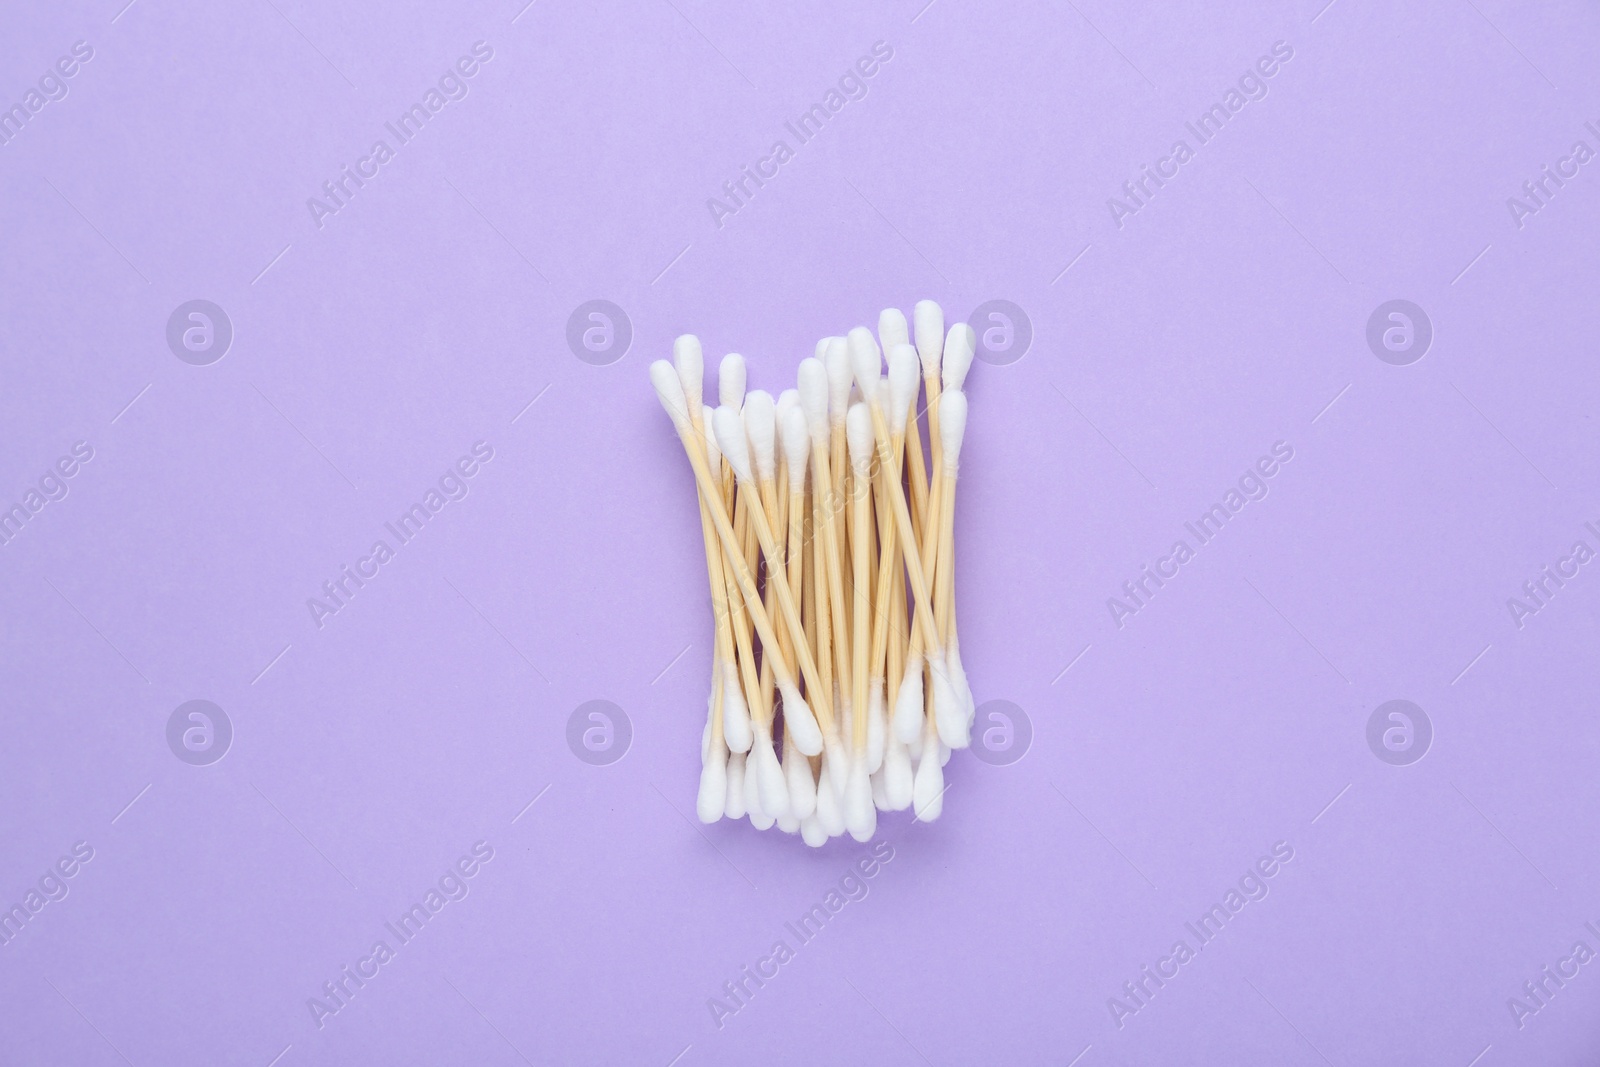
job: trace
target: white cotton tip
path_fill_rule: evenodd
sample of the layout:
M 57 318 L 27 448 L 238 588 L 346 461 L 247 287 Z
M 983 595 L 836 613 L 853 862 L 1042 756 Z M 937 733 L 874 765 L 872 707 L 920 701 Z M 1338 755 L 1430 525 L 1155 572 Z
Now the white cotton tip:
M 698 338 L 691 334 L 680 335 L 673 343 L 673 362 L 685 394 L 691 418 L 699 418 L 702 406 L 703 380 L 704 367 L 702 347 Z
M 911 804 L 913 792 L 913 771 L 908 747 L 896 739 L 891 739 L 886 747 L 882 774 L 888 806 L 887 811 L 905 811 Z
M 823 829 L 829 837 L 837 836 L 845 831 L 845 817 L 839 790 L 832 780 L 833 769 L 825 762 L 819 779 L 815 815 Z
M 775 817 L 788 810 L 788 786 L 782 768 L 774 751 L 770 737 L 763 736 L 757 738 L 751 754 L 762 811 Z
M 911 411 L 916 399 L 919 387 L 919 362 L 915 350 L 908 345 L 900 345 L 889 351 L 888 362 L 887 412 L 891 430 L 897 435 L 905 432 Z
M 800 821 L 800 835 L 808 847 L 819 848 L 828 842 L 829 835 L 818 816 L 814 814 L 809 818 Z
M 876 387 L 882 372 L 882 357 L 879 349 L 869 330 L 864 327 L 856 327 L 850 330 L 847 338 L 851 372 L 864 397 L 870 400 L 874 399 Z
M 893 711 L 893 734 L 902 744 L 913 745 L 922 731 L 924 723 L 923 659 L 919 653 L 909 659 L 897 694 L 896 705 Z
M 915 343 L 921 360 L 924 377 L 931 377 L 939 373 L 944 333 L 944 315 L 941 306 L 930 300 L 922 300 L 915 305 L 913 314 Z
M 723 704 L 724 736 L 728 749 L 735 754 L 749 752 L 753 739 L 753 735 L 749 711 L 740 686 L 735 665 L 730 661 L 723 661 Z
M 747 380 L 747 369 L 743 356 L 737 353 L 730 353 L 725 355 L 719 367 L 718 386 L 719 404 L 738 409 L 742 406 L 744 400 Z
M 939 403 L 940 431 L 944 465 L 947 471 L 956 470 L 967 424 L 968 404 L 965 394 L 959 390 L 951 390 L 942 394 Z
M 966 748 L 970 741 L 970 736 L 965 703 L 959 696 L 951 681 L 943 660 L 931 663 L 932 670 L 935 720 L 940 741 L 952 748 Z
M 951 327 L 945 343 L 942 374 L 942 382 L 944 390 L 961 390 L 964 386 L 964 382 L 971 367 L 975 352 L 976 336 L 971 326 L 965 323 L 957 323 Z
M 962 664 L 957 641 L 953 637 L 946 649 L 946 665 L 952 685 L 958 697 L 965 706 L 969 729 L 975 715 L 975 704 L 966 673 Z
M 799 394 L 797 389 L 792 388 L 783 390 L 778 394 L 775 407 L 778 446 L 780 455 L 784 455 L 787 449 L 787 445 L 784 433 L 784 425 L 789 411 L 793 410 L 800 414 L 803 425 L 804 416 L 800 408 Z
M 830 426 L 843 425 L 848 407 L 852 374 L 848 344 L 844 338 L 829 338 L 826 355 L 824 360 L 829 384 Z
M 945 787 L 942 766 L 936 751 L 926 748 L 923 756 L 918 763 L 913 780 L 913 803 L 916 816 L 920 821 L 931 822 L 938 818 L 942 811 L 942 798 Z
M 849 457 L 858 477 L 864 477 L 868 474 L 873 456 L 874 444 L 873 422 L 870 411 L 865 403 L 856 403 L 849 408 L 846 427 Z
M 764 812 L 752 809 L 747 813 L 752 827 L 759 831 L 764 831 L 772 828 L 776 821 L 774 817 Z
M 952 749 L 940 742 L 938 743 L 939 758 L 939 763 L 941 767 L 947 765 L 951 757 Z
M 783 390 L 777 395 L 775 405 L 775 423 L 780 454 L 783 446 L 782 428 L 787 412 L 792 409 L 799 410 L 799 395 L 797 389 L 792 388 Z
M 713 412 L 712 420 L 719 448 L 740 482 L 753 482 L 749 445 L 744 422 L 737 410 L 724 404 Z
M 826 365 L 820 358 L 809 358 L 801 361 L 796 375 L 801 404 L 813 442 L 825 445 L 828 439 L 829 423 L 829 399 L 830 381 Z
M 772 480 L 776 474 L 776 407 L 773 397 L 764 390 L 752 390 L 746 395 L 743 413 L 746 433 L 755 471 L 763 482 Z
M 652 363 L 649 371 L 652 384 L 664 409 L 680 433 L 690 424 L 686 400 L 682 384 L 675 368 L 667 360 L 657 360 Z
M 861 843 L 869 840 L 876 831 L 877 818 L 868 773 L 864 764 L 858 760 L 852 768 L 845 799 L 845 816 L 846 828 L 853 838 Z
M 926 731 L 919 731 L 916 737 L 907 743 L 907 748 L 908 754 L 913 761 L 920 760 L 924 747 L 926 736 Z
M 897 308 L 887 308 L 880 312 L 878 323 L 878 336 L 883 351 L 888 352 L 900 345 L 909 344 L 910 340 L 907 321 L 903 313 Z
M 786 811 L 777 818 L 776 822 L 778 829 L 788 834 L 793 834 L 797 833 L 800 827 L 800 820 L 791 811 Z
M 725 753 L 719 750 L 704 763 L 700 777 L 696 808 L 698 817 L 702 823 L 709 824 L 717 822 L 723 817 L 727 794 L 727 758 Z
M 867 730 L 867 769 L 869 774 L 876 773 L 881 766 L 884 755 L 887 730 L 884 685 L 883 679 L 873 679 L 870 684 L 870 693 Z
M 804 488 L 807 467 L 812 444 L 806 416 L 797 399 L 779 414 L 779 435 L 785 457 L 791 494 Z
M 734 753 L 729 760 L 726 773 L 726 794 L 724 813 L 728 818 L 736 820 L 745 817 L 747 811 L 746 802 L 746 757 L 744 753 Z
M 811 709 L 792 684 L 779 683 L 783 704 L 783 719 L 788 737 L 799 751 L 806 756 L 815 756 L 823 751 L 823 737 Z
M 849 776 L 849 769 L 851 762 L 848 747 L 836 737 L 828 737 L 823 758 L 823 769 L 829 771 L 831 784 L 837 801 L 842 805 Z M 819 777 L 819 797 L 822 790 Z
M 758 824 L 764 820 L 770 825 L 771 816 L 765 810 L 761 801 L 759 785 L 760 776 L 758 768 L 756 753 L 759 748 L 759 741 L 746 758 L 743 779 L 743 802 L 746 814 L 751 820 L 753 825 Z M 757 825 L 758 829 L 765 828 Z
M 791 745 L 787 748 L 783 764 L 788 794 L 788 808 L 800 819 L 805 820 L 816 810 L 817 786 L 808 760 Z
M 871 794 L 874 806 L 877 811 L 891 811 L 886 787 L 884 770 L 881 768 L 869 777 L 871 788 Z

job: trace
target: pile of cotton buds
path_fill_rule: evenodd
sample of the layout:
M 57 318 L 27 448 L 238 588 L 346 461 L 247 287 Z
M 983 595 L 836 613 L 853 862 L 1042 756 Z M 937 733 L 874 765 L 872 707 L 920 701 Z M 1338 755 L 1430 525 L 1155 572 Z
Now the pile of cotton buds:
M 747 392 L 745 360 L 730 353 L 719 367 L 719 407 L 709 411 L 702 400 L 703 354 L 697 337 L 678 337 L 672 362 L 658 360 L 650 368 L 652 383 L 681 440 L 695 476 L 715 623 L 715 647 L 697 807 L 702 822 L 747 817 L 758 830 L 777 826 L 816 847 L 847 831 L 860 842 L 875 835 L 878 811 L 913 810 L 925 822 L 939 817 L 949 750 L 967 747 L 975 707 L 959 655 L 954 613 L 954 503 L 968 401 L 961 389 L 974 356 L 974 331 L 962 322 L 945 331 L 943 311 L 930 300 L 913 309 L 915 347 L 903 312 L 883 310 L 876 340 L 864 326 L 822 341 L 798 369 L 797 390 Z M 928 417 L 928 453 L 923 449 L 922 414 Z M 927 403 L 918 411 L 919 372 Z

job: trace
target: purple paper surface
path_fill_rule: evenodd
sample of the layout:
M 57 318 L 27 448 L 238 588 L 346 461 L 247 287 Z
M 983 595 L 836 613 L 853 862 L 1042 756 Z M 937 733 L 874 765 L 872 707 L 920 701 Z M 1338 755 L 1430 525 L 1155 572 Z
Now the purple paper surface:
M 1592 4 L 1298 2 L 1293 5 L 1046 3 L 753 6 L 682 0 L 399 4 L 105 2 L 11 5 L 0 18 L 0 603 L 5 735 L 0 772 L 0 1063 L 15 1064 L 1098 1064 L 1582 1065 L 1600 1052 L 1599 560 L 1600 15 Z M 942 819 L 882 818 L 876 849 L 693 818 L 712 634 L 691 475 L 644 373 L 683 331 L 749 359 L 751 387 L 782 390 L 817 340 L 928 297 L 981 332 L 957 523 L 962 653 L 980 709 L 978 749 L 954 754 Z M 568 740 L 589 701 L 610 701 L 602 756 Z

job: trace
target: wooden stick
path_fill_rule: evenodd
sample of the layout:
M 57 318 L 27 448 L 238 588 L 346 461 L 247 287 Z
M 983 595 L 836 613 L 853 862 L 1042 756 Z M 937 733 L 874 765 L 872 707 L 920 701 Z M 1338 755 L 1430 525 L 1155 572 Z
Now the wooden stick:
M 914 540 L 906 497 L 899 480 L 899 465 L 891 453 L 891 436 L 874 388 L 868 404 L 874 427 L 874 438 L 880 462 L 895 475 L 888 481 L 890 501 L 901 539 L 904 543 L 904 558 L 916 605 L 916 621 L 923 631 L 923 640 L 930 659 L 942 659 L 942 643 L 936 628 L 929 587 L 919 550 Z
M 852 472 L 848 458 L 845 428 L 842 419 L 830 427 L 830 470 L 835 472 L 835 488 L 839 493 L 830 504 L 834 509 L 832 516 L 836 531 L 836 542 L 839 547 L 841 562 L 849 557 L 849 526 L 847 518 L 848 502 L 848 484 Z M 849 644 L 849 629 L 836 632 L 836 639 Z M 844 676 L 841 676 L 841 685 L 845 684 Z M 846 621 L 848 627 L 849 619 L 847 614 Z
M 787 504 L 787 496 L 775 487 L 772 479 L 760 479 L 760 494 L 767 519 L 774 530 L 785 530 L 787 521 L 784 510 Z M 782 563 L 775 567 L 769 559 L 765 579 L 765 603 L 770 616 L 773 612 L 775 592 L 772 586 L 785 580 Z M 774 619 L 779 638 L 781 653 L 787 662 L 794 662 L 794 636 L 780 616 Z M 763 697 L 770 705 L 773 700 L 773 681 L 770 671 L 764 661 L 762 672 Z M 778 477 L 786 480 L 784 469 L 780 467 Z M 769 717 L 767 724 L 770 728 L 772 721 Z
M 880 562 L 878 602 L 888 608 L 886 619 L 886 662 L 874 656 L 874 668 L 883 670 L 886 683 L 886 713 L 892 719 L 904 666 L 907 639 L 905 631 L 903 566 L 897 533 L 890 522 L 886 539 L 887 547 Z M 907 435 L 897 435 L 891 446 L 897 461 L 903 456 L 907 442 Z M 885 478 L 893 475 L 879 471 Z
M 925 464 L 921 440 L 919 415 L 913 414 L 910 419 L 904 443 L 909 474 L 907 479 L 910 487 L 910 498 L 915 530 L 920 545 L 926 525 L 933 519 L 928 513 L 928 497 L 930 493 L 929 472 Z
M 720 745 L 724 742 L 723 723 L 723 691 L 721 662 L 732 661 L 734 654 L 726 581 L 723 570 L 720 551 L 705 497 L 697 488 L 704 546 L 707 556 L 707 569 L 714 615 L 713 687 L 711 716 L 713 744 Z
M 733 633 L 738 655 L 736 659 L 737 673 L 741 682 L 746 704 L 751 716 L 761 714 L 759 697 L 760 687 L 753 647 L 753 637 L 742 602 L 743 598 L 742 594 L 731 598 L 732 608 Z
M 805 484 L 803 479 L 799 485 L 788 484 L 783 514 L 788 530 L 788 543 L 786 553 L 788 568 L 786 577 L 789 583 L 792 596 L 802 605 L 802 631 L 791 637 L 810 646 L 809 631 L 803 627 L 808 615 L 804 609 L 809 599 L 807 595 L 808 586 L 804 583 L 805 563 L 804 527 L 807 511 L 805 500 Z M 819 672 L 825 685 L 831 681 L 831 676 L 819 661 Z
M 726 696 L 721 662 L 733 663 L 742 674 L 746 694 L 756 692 L 756 677 L 748 624 L 745 619 L 736 581 L 724 565 L 724 554 L 719 548 L 716 524 L 712 516 L 713 503 L 725 512 L 727 499 L 724 494 L 733 484 L 733 472 L 724 465 L 721 479 L 696 480 L 697 495 L 702 519 L 702 529 L 708 551 L 708 575 L 712 576 L 711 591 L 716 618 L 713 663 L 713 737 L 725 743 L 724 705 Z M 700 443 L 708 431 L 702 419 L 692 418 L 690 423 Z M 685 445 L 693 467 L 694 453 Z M 708 500 L 708 488 L 714 495 Z
M 884 681 L 890 624 L 892 612 L 889 604 L 892 580 L 900 573 L 896 566 L 899 556 L 894 525 L 888 514 L 886 478 L 892 477 L 887 468 L 880 465 L 874 480 L 874 491 L 879 510 L 879 552 L 873 599 L 874 610 L 869 668 L 869 681 L 879 685 Z
M 937 372 L 931 375 L 924 375 L 923 381 L 927 399 L 927 409 L 929 430 L 930 470 L 935 471 L 942 470 L 942 442 L 938 407 L 942 388 L 940 376 Z M 934 482 L 930 480 L 930 492 L 934 486 Z
M 730 564 L 745 601 L 747 611 L 765 648 L 771 649 L 776 657 L 774 666 L 777 682 L 787 687 L 798 688 L 795 675 L 777 652 L 779 643 L 774 627 L 764 608 L 754 576 L 746 562 L 726 510 L 719 501 L 709 510 L 724 548 L 725 561 Z M 692 469 L 704 495 L 711 496 L 716 484 L 711 477 L 701 442 L 689 435 L 688 430 L 691 425 L 682 411 L 668 408 L 689 457 Z M 816 691 L 809 702 L 824 733 L 832 728 L 834 719 L 830 693 L 822 692 L 814 661 L 802 644 L 800 651 L 800 662 L 807 681 Z M 771 532 L 760 509 L 747 509 L 757 528 L 757 537 L 775 560 L 778 555 L 772 547 Z M 779 583 L 779 602 L 794 628 L 798 629 L 798 616 L 786 583 Z
M 801 641 L 794 650 L 799 660 L 801 673 L 812 692 L 809 703 L 819 710 L 817 717 L 819 725 L 826 731 L 833 722 L 831 694 L 822 692 L 820 676 L 809 649 Z M 764 656 L 771 655 L 776 659 L 775 669 L 779 683 L 794 681 L 794 676 L 782 654 L 781 642 L 764 609 L 757 615 L 760 601 L 752 578 L 746 591 L 747 605 L 751 596 L 757 596 L 756 604 L 749 605 L 752 617 L 766 621 L 768 629 L 761 633 Z M 783 574 L 783 560 L 762 506 L 757 502 L 747 505 L 746 510 L 770 572 Z M 801 622 L 788 583 L 780 580 L 772 583 L 770 587 L 776 590 L 780 616 L 792 632 L 802 632 Z M 751 487 L 742 478 L 739 486 L 742 498 Z M 749 576 L 750 572 L 746 566 L 741 573 Z
M 712 664 L 713 675 L 711 701 L 712 734 L 711 743 L 713 751 L 721 750 L 725 744 L 723 721 L 723 707 L 724 689 L 722 665 L 724 661 L 719 647 L 718 648 L 713 651 Z
M 847 693 L 851 677 L 851 653 L 843 583 L 840 529 L 838 520 L 843 514 L 841 486 L 836 485 L 834 470 L 842 470 L 831 465 L 828 449 L 814 439 L 812 453 L 813 479 L 813 494 L 816 498 L 816 524 L 822 528 L 828 604 L 831 623 L 830 646 L 835 658 L 834 676 L 841 690 Z
M 893 547 L 895 560 L 894 576 L 889 593 L 890 612 L 888 650 L 886 666 L 886 714 L 890 727 L 889 734 L 893 735 L 892 724 L 912 638 L 907 626 L 906 597 L 902 550 L 896 533 Z M 909 414 L 907 432 L 901 435 L 896 453 L 897 460 L 904 460 L 911 444 L 911 438 L 919 433 L 914 411 Z M 922 527 L 919 523 L 918 529 L 919 537 Z M 916 477 L 913 471 L 909 477 Z
M 736 661 L 731 618 L 729 614 L 729 592 L 721 558 L 721 553 L 710 516 L 704 491 L 697 481 L 696 489 L 714 618 L 714 638 L 712 662 L 711 725 L 711 743 L 714 749 L 721 749 L 726 744 L 724 708 L 725 692 L 723 664 Z M 703 418 L 703 409 L 696 404 L 691 410 L 691 423 L 698 439 L 705 441 L 708 430 Z M 731 473 L 723 470 L 724 480 Z
M 940 504 L 937 576 L 938 591 L 936 616 L 942 638 L 948 645 L 953 628 L 953 533 L 955 494 L 957 477 L 956 470 L 946 470 L 943 475 L 943 488 Z
M 867 740 L 867 708 L 870 661 L 868 644 L 871 634 L 871 580 L 869 555 L 871 544 L 871 482 L 866 463 L 852 462 L 852 481 L 850 505 L 851 526 L 851 549 L 854 582 L 853 597 L 852 659 L 854 664 L 852 687 L 853 742 L 857 752 L 865 752 Z
M 770 698 L 765 696 L 767 689 L 760 684 L 754 652 L 754 635 L 749 632 L 750 614 L 744 610 L 740 616 L 745 620 L 746 640 L 739 646 L 742 660 L 749 660 L 751 674 L 746 678 L 741 662 L 741 676 L 744 680 L 745 697 L 752 716 L 768 722 L 771 713 Z M 744 493 L 736 491 L 734 497 L 733 528 L 739 538 L 741 558 L 752 577 L 758 573 L 754 537 L 749 518 L 750 503 Z M 743 599 L 743 591 L 739 589 L 740 597 L 734 599 Z M 725 561 L 725 567 L 732 564 Z
M 832 606 L 829 580 L 830 570 L 827 565 L 822 540 L 833 532 L 831 521 L 823 513 L 823 495 L 817 488 L 821 481 L 813 469 L 811 501 L 811 534 L 807 541 L 809 560 L 808 566 L 812 577 L 815 635 L 814 652 L 824 684 L 832 691 L 836 658 L 832 638 Z

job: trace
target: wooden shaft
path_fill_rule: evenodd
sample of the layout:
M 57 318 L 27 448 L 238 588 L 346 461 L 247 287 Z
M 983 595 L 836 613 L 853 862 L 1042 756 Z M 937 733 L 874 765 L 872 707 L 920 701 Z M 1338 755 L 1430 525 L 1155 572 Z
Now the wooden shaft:
M 928 504 L 929 514 L 922 531 L 921 558 L 933 566 L 933 572 L 930 576 L 936 583 L 940 518 L 944 491 L 943 458 L 941 453 L 931 474 Z M 908 658 L 922 653 L 924 649 L 922 632 L 918 629 L 912 629 L 908 652 Z
M 811 515 L 808 497 L 803 489 L 798 493 L 791 493 L 789 507 L 791 528 L 789 552 L 791 571 L 798 565 L 801 578 L 799 595 L 804 635 L 825 681 L 830 677 L 829 670 L 818 653 L 816 620 L 817 604 L 814 582 L 813 546 L 809 538 Z
M 933 518 L 928 514 L 929 472 L 925 465 L 920 433 L 920 420 L 914 417 L 909 420 L 905 441 L 911 505 L 915 531 L 920 542 L 927 525 Z
M 831 694 L 822 692 L 821 680 L 814 660 L 803 641 L 794 650 L 799 660 L 801 673 L 812 692 L 810 703 L 819 709 L 818 721 L 825 729 L 832 724 Z M 764 511 L 760 506 L 753 506 L 746 509 L 771 573 L 782 574 L 783 561 Z M 792 684 L 794 676 L 782 656 L 781 643 L 764 610 L 759 617 L 766 621 L 768 629 L 761 634 L 765 654 L 771 654 L 777 661 L 776 666 L 778 681 Z M 776 590 L 780 616 L 792 632 L 802 632 L 799 614 L 787 582 L 779 580 L 771 583 L 770 588 Z M 753 576 L 746 594 L 747 598 L 755 593 Z M 756 618 L 756 611 L 752 605 L 751 616 Z M 747 487 L 741 483 L 741 491 Z
M 759 482 L 761 504 L 770 525 L 775 529 L 784 529 L 784 522 L 779 516 L 780 510 L 774 485 L 770 479 L 764 479 Z M 767 708 L 774 708 L 774 679 L 771 667 L 764 654 L 761 672 L 762 699 Z M 793 663 L 792 638 L 782 618 L 774 616 L 774 624 L 779 636 L 781 653 L 787 663 Z M 764 603 L 769 617 L 773 617 L 775 602 L 773 566 L 769 559 L 765 580 Z M 770 714 L 766 721 L 770 729 L 773 720 Z
M 719 744 L 723 741 L 723 698 L 721 660 L 732 661 L 733 653 L 731 621 L 728 615 L 728 597 L 721 560 L 721 553 L 705 499 L 702 495 L 699 501 L 704 545 L 707 555 L 707 566 L 714 616 L 713 684 L 711 718 L 714 743 Z
M 862 466 L 852 464 L 853 480 L 850 505 L 852 523 L 851 550 L 853 565 L 853 658 L 852 692 L 853 740 L 857 751 L 864 751 L 867 738 L 867 706 L 871 596 L 870 558 L 871 488 Z
M 836 531 L 836 542 L 839 546 L 841 562 L 849 558 L 849 525 L 847 517 L 848 501 L 847 488 L 851 473 L 847 450 L 847 435 L 843 421 L 831 428 L 830 449 L 830 470 L 834 473 L 837 496 L 829 505 L 838 507 L 831 515 Z M 842 635 L 847 645 L 849 630 L 844 630 Z M 841 685 L 845 684 L 845 679 L 841 676 Z
M 941 382 L 938 373 L 930 376 L 925 375 L 923 380 L 927 401 L 927 408 L 929 431 L 930 459 L 930 471 L 942 470 L 942 439 L 940 431 L 939 402 L 941 394 Z M 930 491 L 934 488 L 935 482 L 930 480 Z
M 896 567 L 898 560 L 896 533 L 893 521 L 885 514 L 881 514 L 879 528 L 880 532 L 878 566 L 875 582 L 873 600 L 874 609 L 868 677 L 875 681 L 884 679 L 891 613 L 889 603 L 891 583 L 897 572 Z M 889 506 L 886 500 L 888 490 L 884 482 L 892 475 L 880 464 L 878 474 L 874 481 L 875 493 L 880 510 L 886 513 Z
M 808 565 L 812 578 L 814 614 L 815 642 L 813 649 L 825 687 L 832 691 L 835 656 L 832 646 L 830 593 L 828 583 L 828 571 L 820 541 L 824 526 L 831 532 L 831 522 L 824 517 L 822 499 L 817 487 L 819 481 L 814 474 L 811 500 L 812 532 L 807 541 Z
M 907 646 L 905 599 L 905 591 L 899 544 L 897 538 L 894 547 L 895 566 L 890 588 L 888 592 L 890 610 L 888 647 L 886 669 L 886 711 L 891 722 L 898 699 L 899 688 L 904 670 Z M 901 447 L 907 443 L 902 440 Z
M 813 443 L 814 494 L 818 499 L 818 523 L 822 528 L 824 559 L 828 582 L 828 599 L 831 622 L 831 645 L 835 658 L 835 676 L 842 692 L 848 692 L 852 671 L 846 601 L 843 588 L 841 541 L 836 519 L 843 514 L 844 508 L 839 506 L 839 490 L 836 486 L 828 453 L 823 446 Z
M 712 739 L 711 743 L 713 750 L 720 750 L 725 744 L 723 720 L 723 708 L 724 688 L 722 664 L 723 660 L 719 652 L 713 654 L 712 667 L 713 672 L 712 689 Z
M 907 620 L 903 580 L 897 572 L 895 583 L 890 592 L 890 633 L 886 669 L 886 710 L 892 722 L 894 708 L 897 706 L 899 691 L 905 669 L 908 648 L 903 636 L 907 631 Z
M 750 542 L 751 538 L 748 519 L 745 508 L 745 501 L 738 495 L 736 484 L 734 489 L 727 499 L 727 504 L 732 520 L 732 525 L 737 542 L 742 548 Z M 724 565 L 726 574 L 729 564 L 725 561 Z M 748 551 L 745 555 L 748 565 Z
M 780 577 L 788 582 L 791 595 L 801 607 L 801 629 L 787 636 L 797 645 L 806 649 L 817 663 L 819 676 L 824 687 L 831 685 L 831 675 L 827 667 L 816 654 L 813 637 L 815 606 L 812 601 L 811 586 L 804 581 L 806 549 L 804 531 L 807 514 L 805 499 L 805 475 L 802 469 L 798 485 L 793 484 L 786 464 L 780 473 L 783 504 L 780 509 L 781 525 L 787 527 L 788 541 L 786 548 L 787 573 Z M 785 746 L 789 740 L 789 731 L 785 729 Z
M 714 637 L 711 721 L 714 746 L 724 744 L 724 692 L 722 662 L 734 662 L 734 648 L 727 582 L 721 558 L 722 554 L 710 515 L 705 493 L 697 483 L 697 493 L 714 619 Z M 703 421 L 697 412 L 691 421 L 696 435 L 703 438 L 705 430 Z
M 743 606 L 736 602 L 733 608 L 736 625 L 732 628 L 738 653 L 736 665 L 747 707 L 752 716 L 763 716 L 771 713 L 762 709 L 760 705 L 761 690 L 753 647 L 753 639 Z
M 752 527 L 750 516 L 752 510 L 761 511 L 759 503 L 746 498 L 743 487 L 739 486 L 736 490 L 736 500 L 743 513 L 744 525 L 742 529 L 742 539 L 741 544 L 746 565 L 753 576 L 759 577 L 759 564 L 760 558 L 756 535 Z
M 941 533 L 938 550 L 937 580 L 938 588 L 936 615 L 942 639 L 948 644 L 953 625 L 953 532 L 955 495 L 957 476 L 956 471 L 947 469 L 944 473 L 940 520 Z
M 763 607 L 754 576 L 746 563 L 725 508 L 721 506 L 720 502 L 709 510 L 723 546 L 726 563 L 730 564 L 745 602 L 748 614 L 764 645 L 776 650 L 779 644 L 775 630 Z M 833 723 L 831 694 L 822 692 L 813 677 L 817 673 L 808 652 L 803 651 L 802 664 L 808 683 L 817 689 L 810 702 L 823 729 L 830 730 Z M 683 442 L 696 478 L 704 493 L 710 495 L 715 487 L 699 442 L 680 429 L 679 436 Z M 779 656 L 774 666 L 778 682 L 792 687 L 797 685 L 794 675 Z M 772 538 L 759 509 L 749 511 L 758 526 L 758 538 L 764 530 L 768 543 Z M 787 614 L 795 614 L 786 583 L 779 583 L 782 594 L 779 599 Z
M 720 553 L 725 579 L 730 585 L 728 596 L 730 625 L 737 653 L 735 663 L 748 713 L 753 717 L 764 718 L 768 714 L 762 706 L 762 689 L 757 671 L 751 620 L 744 606 L 744 597 L 731 563 L 725 551 Z M 724 499 L 734 507 L 733 528 L 741 544 L 750 539 L 744 501 L 736 495 L 736 483 L 732 479 L 731 469 L 725 468 L 724 487 L 730 490 L 730 495 Z M 717 531 L 713 518 L 713 533 Z
M 765 722 L 769 710 L 763 707 L 767 688 L 760 684 L 754 651 L 754 635 L 750 628 L 752 620 L 747 610 L 741 612 L 739 617 L 743 620 L 745 641 L 738 646 L 741 651 L 741 676 L 744 680 L 745 698 L 752 716 Z M 737 485 L 734 497 L 733 527 L 742 549 L 742 558 L 752 577 L 757 574 L 754 537 L 749 518 L 750 502 L 743 492 L 737 492 Z M 752 672 L 748 676 L 744 675 L 744 661 L 748 661 Z M 743 591 L 734 583 L 740 596 L 732 599 L 743 600 Z M 730 561 L 724 560 L 725 569 L 732 566 Z M 753 684 L 749 679 L 757 679 Z
M 894 476 L 888 482 L 890 500 L 904 550 L 903 554 L 916 605 L 916 621 L 923 630 L 923 640 L 931 658 L 942 658 L 942 643 L 937 632 L 929 588 L 919 549 L 914 541 L 906 498 L 899 481 L 899 466 L 891 452 L 891 440 L 881 407 L 874 398 L 869 404 L 879 460 Z
M 769 707 L 774 706 L 774 690 L 773 665 L 774 653 L 778 653 L 778 649 L 771 651 L 762 646 L 762 703 Z M 773 621 L 773 629 L 778 631 L 778 648 L 784 647 L 784 621 L 773 615 L 773 580 L 768 573 L 762 592 L 762 605 L 766 610 L 766 616 Z M 769 716 L 765 721 L 769 730 L 774 723 Z M 746 486 L 739 486 L 739 493 L 746 491 Z M 784 662 L 795 662 L 784 655 Z M 758 504 L 752 503 L 752 507 L 763 507 Z M 760 569 L 755 568 L 755 574 L 760 574 Z
M 804 582 L 804 565 L 805 561 L 804 542 L 805 499 L 802 487 L 790 486 L 784 511 L 784 517 L 788 530 L 788 543 L 786 551 L 787 569 L 786 577 L 789 583 L 791 594 L 803 608 L 807 588 Z M 807 632 L 803 627 L 801 632 L 790 636 L 797 641 L 807 641 Z M 802 610 L 802 625 L 806 615 Z

